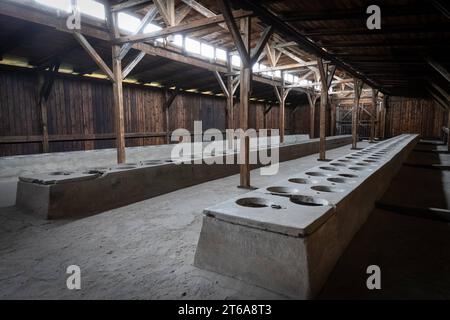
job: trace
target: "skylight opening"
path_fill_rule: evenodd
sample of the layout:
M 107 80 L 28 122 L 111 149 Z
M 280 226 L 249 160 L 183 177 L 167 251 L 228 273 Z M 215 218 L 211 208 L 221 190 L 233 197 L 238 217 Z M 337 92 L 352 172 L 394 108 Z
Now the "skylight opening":
M 71 12 L 71 0 L 35 0 L 35 2 L 45 6 L 52 7 L 52 8 L 66 12 Z
M 213 59 L 214 59 L 214 47 L 210 45 L 203 43 L 201 43 L 201 55 L 208 58 Z
M 231 60 L 232 66 L 239 67 L 241 66 L 241 60 L 239 56 L 237 55 L 232 55 L 232 56 Z
M 91 0 L 78 0 L 78 7 L 80 12 L 82 13 L 98 19 L 105 20 L 106 18 L 104 5 L 98 2 Z
M 183 47 L 183 36 L 179 34 L 174 35 L 171 39 L 171 43 L 176 46 L 181 47 Z
M 144 29 L 144 33 L 150 33 L 162 30 L 162 28 L 161 27 L 154 24 L 149 23 L 149 25 L 148 23 Z
M 200 54 L 201 50 L 201 46 L 199 41 L 186 37 L 185 42 L 185 48 L 187 52 L 195 53 L 196 54 Z
M 119 12 L 118 17 L 118 24 L 119 28 L 125 31 L 131 32 L 133 33 L 137 31 L 139 27 L 140 23 L 140 21 L 138 18 L 128 14 L 121 12 Z
M 227 52 L 224 50 L 217 48 L 215 50 L 215 55 L 216 59 L 224 61 L 228 60 L 227 59 Z
M 285 81 L 291 83 L 295 82 L 294 81 L 294 76 L 292 74 L 286 73 L 285 72 L 284 77 Z

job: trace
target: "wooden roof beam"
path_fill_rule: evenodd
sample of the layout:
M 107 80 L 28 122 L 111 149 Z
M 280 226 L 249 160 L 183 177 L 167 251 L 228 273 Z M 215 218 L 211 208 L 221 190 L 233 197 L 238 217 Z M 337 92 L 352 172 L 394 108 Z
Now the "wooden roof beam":
M 448 81 L 446 82 L 450 82 L 450 74 L 444 66 L 443 66 L 438 62 L 432 58 L 430 57 L 426 57 L 426 60 L 431 67 L 432 67 L 439 73 Z
M 217 24 L 224 21 L 225 17 L 221 15 L 217 15 L 217 16 L 209 18 L 204 18 L 200 19 L 190 22 L 183 23 L 178 25 L 165 28 L 161 30 L 149 33 L 132 35 L 119 37 L 119 38 L 115 40 L 115 43 L 121 44 L 126 43 L 134 43 L 147 41 L 169 36 L 178 33 L 183 33 L 190 32 L 202 29 L 212 25 Z M 236 11 L 231 15 L 235 18 L 241 18 L 249 16 L 251 14 L 248 12 L 240 11 Z
M 151 2 L 151 0 L 128 0 L 128 1 L 117 4 L 110 7 L 111 11 L 114 12 L 125 10 L 133 9 L 134 7 L 138 6 Z

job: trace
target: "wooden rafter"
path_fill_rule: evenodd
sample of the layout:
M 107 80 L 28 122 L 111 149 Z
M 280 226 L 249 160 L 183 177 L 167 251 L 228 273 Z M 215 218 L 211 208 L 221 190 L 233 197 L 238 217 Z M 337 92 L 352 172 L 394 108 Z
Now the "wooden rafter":
M 137 35 L 142 33 L 147 25 L 152 22 L 152 21 L 156 16 L 158 13 L 156 6 L 151 6 L 153 7 L 149 8 L 146 14 L 141 20 L 139 25 L 136 31 L 133 35 Z M 119 58 L 122 59 L 125 57 L 131 48 L 132 47 L 132 43 L 125 43 L 122 47 L 119 54 Z
M 426 60 L 431 67 L 432 67 L 439 73 L 448 81 L 446 82 L 450 82 L 450 74 L 444 66 L 443 66 L 438 62 L 432 58 L 431 57 L 427 57 Z
M 140 61 L 144 58 L 146 54 L 145 53 L 141 51 L 136 56 L 125 68 L 122 73 L 122 78 L 125 79 L 132 71 Z
M 111 81 L 115 81 L 115 78 L 113 73 L 106 63 L 104 61 L 96 51 L 90 44 L 88 41 L 81 33 L 77 32 L 73 32 L 73 34 L 75 38 L 85 50 L 94 61 L 101 70 L 108 76 Z
M 151 2 L 151 0 L 130 0 L 114 5 L 111 6 L 110 9 L 113 12 L 132 9 L 134 7 L 138 6 Z
M 208 18 L 204 18 L 189 22 L 179 24 L 179 25 L 168 27 L 161 30 L 149 33 L 143 34 L 139 34 L 120 37 L 114 41 L 119 44 L 128 43 L 134 43 L 153 40 L 159 38 L 166 37 L 170 35 L 182 33 L 190 32 L 201 29 L 207 28 L 207 27 L 224 21 L 224 16 L 219 15 L 212 17 Z M 250 13 L 242 11 L 238 11 L 233 13 L 234 18 L 242 18 L 248 16 Z

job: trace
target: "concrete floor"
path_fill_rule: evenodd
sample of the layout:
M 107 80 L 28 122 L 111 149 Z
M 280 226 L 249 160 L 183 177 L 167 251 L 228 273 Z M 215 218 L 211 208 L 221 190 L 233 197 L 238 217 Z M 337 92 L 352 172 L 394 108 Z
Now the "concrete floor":
M 238 176 L 232 176 L 188 188 L 83 219 L 70 221 L 45 221 L 23 213 L 14 207 L 0 208 L 0 299 L 26 298 L 73 299 L 95 299 L 281 299 L 285 297 L 231 278 L 195 268 L 192 263 L 201 226 L 202 210 L 206 207 L 247 191 L 236 188 Z M 319 298 L 386 298 L 433 297 L 450 298 L 449 253 L 450 236 L 448 224 L 404 216 L 375 209 L 368 222 L 357 235 L 336 267 Z M 412 184 L 410 173 L 403 168 L 388 194 L 400 189 L 399 198 L 409 200 L 404 188 L 422 187 L 420 175 L 438 190 L 443 202 L 450 198 L 448 185 L 450 178 L 446 172 L 439 172 L 433 179 L 429 178 L 430 170 L 411 168 L 420 171 Z M 276 179 L 283 179 L 317 164 L 317 154 L 303 158 L 282 163 Z M 370 264 L 379 264 L 382 271 L 382 291 L 370 292 L 365 288 L 366 277 L 365 269 Z M 80 266 L 82 278 L 82 290 L 72 292 L 66 288 L 66 267 L 73 264 Z M 252 172 L 252 183 L 257 187 L 267 186 L 274 177 L 259 176 L 259 169 Z M 350 153 L 350 145 L 327 152 L 328 159 Z M 448 154 L 439 154 L 437 161 L 448 164 L 450 159 Z M 412 160 L 423 161 L 424 154 L 413 153 Z M 361 148 L 368 143 L 360 143 Z

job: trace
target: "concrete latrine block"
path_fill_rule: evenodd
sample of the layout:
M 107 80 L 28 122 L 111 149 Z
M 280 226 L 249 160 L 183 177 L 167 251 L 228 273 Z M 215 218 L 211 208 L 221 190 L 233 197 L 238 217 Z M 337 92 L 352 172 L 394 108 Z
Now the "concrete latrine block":
M 418 135 L 401 135 L 305 171 L 285 180 L 279 181 L 265 188 L 259 189 L 204 210 L 203 223 L 195 256 L 194 266 L 237 278 L 247 282 L 282 294 L 289 298 L 308 299 L 315 297 L 320 291 L 336 263 L 357 231 L 367 219 L 375 204 L 383 194 L 418 140 Z
M 176 159 L 151 159 L 109 167 L 99 167 L 87 169 L 82 171 L 45 173 L 19 177 L 16 201 L 16 205 L 20 208 L 48 219 L 68 218 L 81 217 L 110 210 L 184 188 L 239 173 L 239 166 L 234 159 L 231 164 L 225 164 L 228 158 L 236 159 L 238 155 L 237 151 L 218 150 L 214 155 L 188 154 Z M 298 142 L 280 146 L 280 161 L 286 161 L 317 152 L 319 143 L 318 139 L 304 140 Z M 327 144 L 327 148 L 334 148 L 351 143 L 351 136 L 335 136 Z M 207 164 L 206 159 L 213 160 L 222 160 L 212 164 Z M 251 155 L 257 156 L 258 150 L 251 150 Z M 257 163 L 254 168 L 261 167 Z M 200 164 L 195 163 L 199 160 Z

